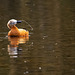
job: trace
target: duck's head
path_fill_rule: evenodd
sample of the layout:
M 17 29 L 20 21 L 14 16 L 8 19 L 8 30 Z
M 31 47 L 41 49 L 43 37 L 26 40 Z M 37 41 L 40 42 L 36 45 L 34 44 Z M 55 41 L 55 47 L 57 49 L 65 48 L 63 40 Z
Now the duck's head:
M 8 21 L 7 25 L 10 30 L 14 25 L 16 25 L 17 23 L 21 23 L 23 21 L 19 20 L 20 21 L 13 19 L 12 19 Z

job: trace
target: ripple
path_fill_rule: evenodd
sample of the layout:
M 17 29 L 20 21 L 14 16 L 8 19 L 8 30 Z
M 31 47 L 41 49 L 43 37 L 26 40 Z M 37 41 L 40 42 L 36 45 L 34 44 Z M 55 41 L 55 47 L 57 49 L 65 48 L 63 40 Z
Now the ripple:
M 28 74 L 29 72 L 30 71 L 25 71 L 24 74 Z
M 40 70 L 43 68 L 39 67 Z

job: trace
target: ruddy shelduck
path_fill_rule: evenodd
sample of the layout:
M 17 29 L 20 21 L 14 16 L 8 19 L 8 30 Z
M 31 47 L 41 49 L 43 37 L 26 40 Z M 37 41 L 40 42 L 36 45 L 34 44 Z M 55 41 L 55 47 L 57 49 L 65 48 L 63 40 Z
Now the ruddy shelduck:
M 20 21 L 13 19 L 12 19 L 8 21 L 7 25 L 10 30 L 8 33 L 8 36 L 12 37 L 11 36 L 15 37 L 13 36 L 18 37 L 28 37 L 29 35 L 29 31 L 28 31 L 24 29 L 17 29 L 19 28 L 15 26 L 17 25 L 15 24 L 23 22 L 19 20 Z

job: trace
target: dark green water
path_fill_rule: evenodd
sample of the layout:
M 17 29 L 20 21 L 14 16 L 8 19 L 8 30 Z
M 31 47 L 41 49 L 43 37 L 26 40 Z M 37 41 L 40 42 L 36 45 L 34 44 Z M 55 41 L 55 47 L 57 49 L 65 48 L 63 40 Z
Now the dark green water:
M 73 0 L 2 0 L 0 3 L 0 75 L 75 75 L 75 1 Z M 25 23 L 18 24 L 17 26 L 20 28 L 24 28 L 30 31 L 30 35 L 29 38 L 24 39 L 14 38 L 9 38 L 8 39 L 7 34 L 9 30 L 7 27 L 7 21 L 13 18 L 19 20 L 26 20 L 33 28 L 33 30 Z M 20 42 L 20 43 L 18 42 L 19 40 Z M 11 45 L 12 44 L 14 45 Z M 17 45 L 19 46 L 16 46 Z

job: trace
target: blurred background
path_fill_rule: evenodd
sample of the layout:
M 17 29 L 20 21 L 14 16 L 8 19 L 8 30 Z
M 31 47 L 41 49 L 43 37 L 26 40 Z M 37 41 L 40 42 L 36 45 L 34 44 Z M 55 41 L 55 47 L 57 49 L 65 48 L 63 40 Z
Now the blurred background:
M 1 0 L 0 5 L 0 75 L 75 75 L 75 1 L 73 0 Z M 7 27 L 7 22 L 11 19 L 24 20 L 28 22 L 33 28 L 33 30 L 25 23 L 18 24 L 17 27 L 22 28 L 23 28 L 29 31 L 30 33 L 28 38 L 8 38 L 7 35 L 9 30 Z

